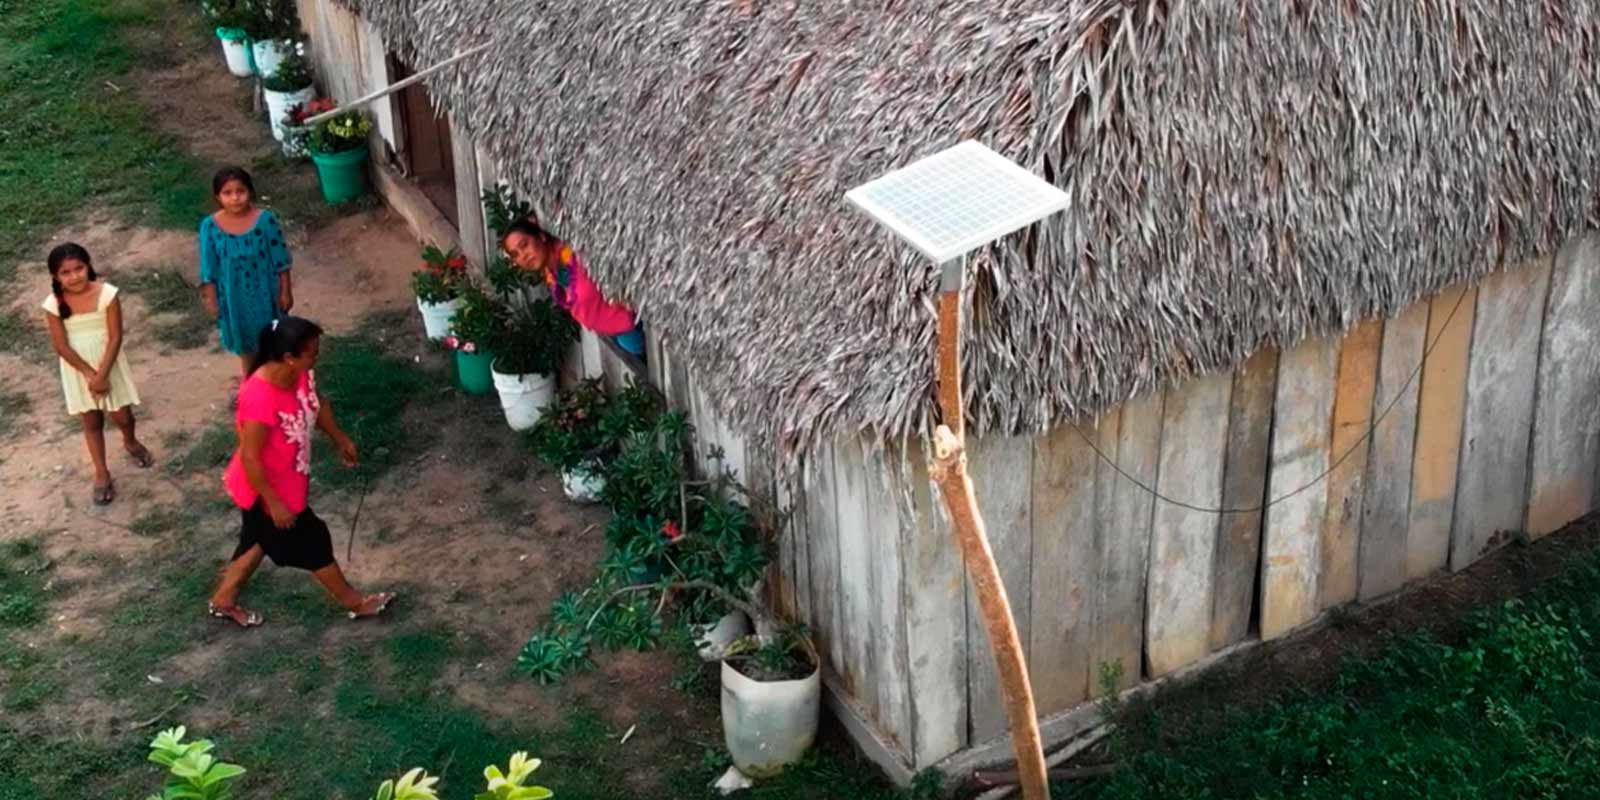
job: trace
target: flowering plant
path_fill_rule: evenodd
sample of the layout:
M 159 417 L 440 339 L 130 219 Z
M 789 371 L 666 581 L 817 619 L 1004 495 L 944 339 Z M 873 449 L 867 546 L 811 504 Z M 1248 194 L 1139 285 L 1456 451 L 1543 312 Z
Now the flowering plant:
M 285 127 L 300 127 L 304 125 L 305 120 L 313 116 L 333 110 L 336 106 L 332 98 L 317 98 L 303 104 L 294 104 L 287 109 L 284 117 L 281 121 Z
M 420 252 L 423 260 L 422 268 L 412 273 L 411 287 L 415 295 L 424 303 L 435 304 L 448 302 L 457 296 L 459 283 L 466 278 L 467 259 L 454 248 L 444 252 L 434 245 L 429 245 Z
M 469 281 L 461 281 L 457 289 L 461 304 L 452 316 L 450 326 L 452 336 L 457 342 L 454 348 L 466 353 L 477 353 L 488 349 L 505 325 L 506 311 L 480 287 Z
M 453 335 L 449 335 L 440 340 L 443 348 L 452 351 L 458 351 L 470 354 L 477 353 L 477 347 L 475 343 L 460 338 Z
M 307 144 L 312 153 L 331 154 L 353 150 L 363 147 L 372 129 L 372 121 L 359 110 L 350 110 L 318 122 L 312 129 Z

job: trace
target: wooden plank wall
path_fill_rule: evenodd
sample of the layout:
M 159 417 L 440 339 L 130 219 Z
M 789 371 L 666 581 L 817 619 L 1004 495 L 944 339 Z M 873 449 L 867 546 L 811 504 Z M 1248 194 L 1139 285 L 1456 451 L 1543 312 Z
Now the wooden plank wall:
M 1600 355 L 1582 346 L 1600 337 L 1600 244 L 1600 237 L 1485 281 L 1480 288 L 1451 287 L 1390 320 L 1357 324 L 1349 332 L 1259 353 L 1234 371 L 1143 394 L 1105 415 L 1032 438 L 973 438 L 968 463 L 1031 666 L 1039 713 L 1058 718 L 1097 695 L 1101 666 L 1120 663 L 1124 687 L 1147 681 L 1250 639 L 1283 636 L 1342 603 L 1381 597 L 1442 568 L 1469 563 L 1508 525 L 1547 533 L 1595 506 L 1600 490 Z M 901 450 L 844 437 L 810 457 L 791 483 L 769 454 L 753 451 L 717 418 L 667 339 L 649 338 L 650 374 L 673 404 L 690 411 L 701 445 L 737 446 L 739 472 L 760 478 L 793 514 L 777 543 L 773 601 L 812 627 L 837 687 L 902 764 L 914 771 L 1003 736 L 1004 720 L 985 632 L 917 445 Z

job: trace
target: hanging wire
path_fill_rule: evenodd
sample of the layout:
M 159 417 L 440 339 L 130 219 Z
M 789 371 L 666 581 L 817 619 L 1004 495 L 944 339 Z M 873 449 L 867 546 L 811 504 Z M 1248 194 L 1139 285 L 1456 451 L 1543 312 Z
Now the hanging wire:
M 1358 440 L 1324 471 L 1300 487 L 1255 506 L 1247 507 L 1203 507 L 1168 497 L 1129 473 L 1107 455 L 1075 424 L 1070 426 L 1094 452 L 1100 461 L 1108 465 L 1120 476 L 1156 498 L 1171 505 L 1193 511 L 1215 514 L 1233 514 L 1256 513 L 1301 494 L 1320 483 L 1341 466 L 1352 454 L 1373 437 L 1377 428 L 1393 409 L 1422 371 L 1427 360 L 1441 340 L 1470 291 L 1463 290 L 1443 322 L 1435 339 L 1425 347 L 1422 359 L 1399 390 Z

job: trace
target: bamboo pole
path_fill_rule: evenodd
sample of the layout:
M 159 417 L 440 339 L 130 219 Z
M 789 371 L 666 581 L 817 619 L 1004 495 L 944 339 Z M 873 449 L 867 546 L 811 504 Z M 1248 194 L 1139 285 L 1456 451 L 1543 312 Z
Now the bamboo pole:
M 938 313 L 937 371 L 939 400 L 943 420 L 934 435 L 934 457 L 929 473 L 939 488 L 942 503 L 964 557 L 966 569 L 979 601 L 980 612 L 996 663 L 999 684 L 1018 767 L 1019 781 L 1025 800 L 1050 800 L 1049 788 L 1035 705 L 1019 636 L 966 466 L 960 370 L 961 313 L 960 306 L 961 264 L 946 265 Z
M 326 112 L 309 117 L 300 124 L 309 126 L 375 100 L 412 85 L 442 69 L 483 51 L 491 46 L 493 42 L 483 44 L 460 53 L 397 82 Z

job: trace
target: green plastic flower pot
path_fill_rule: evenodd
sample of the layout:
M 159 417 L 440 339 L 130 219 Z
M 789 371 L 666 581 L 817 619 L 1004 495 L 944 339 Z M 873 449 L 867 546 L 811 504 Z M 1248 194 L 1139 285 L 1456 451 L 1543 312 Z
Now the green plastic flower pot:
M 494 391 L 494 387 L 491 367 L 494 356 L 485 352 L 468 353 L 457 350 L 455 354 L 458 382 L 464 393 L 471 395 L 485 395 Z
M 366 193 L 366 177 L 365 168 L 369 150 L 364 143 L 360 148 L 328 154 L 312 152 L 311 157 L 316 166 L 323 197 L 330 204 L 337 204 L 355 199 Z

